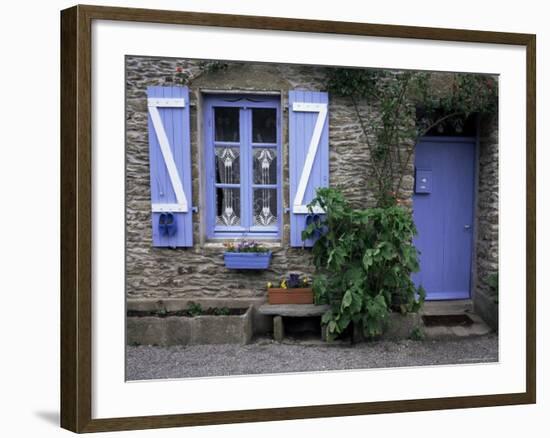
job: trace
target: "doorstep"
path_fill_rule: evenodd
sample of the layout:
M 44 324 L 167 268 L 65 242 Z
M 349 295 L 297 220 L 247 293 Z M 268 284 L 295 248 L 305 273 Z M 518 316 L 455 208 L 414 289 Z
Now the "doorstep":
M 424 315 L 460 314 L 464 313 L 468 314 L 473 313 L 473 300 L 450 300 L 448 301 L 425 301 L 420 313 Z
M 423 323 L 422 327 L 424 334 L 427 339 L 441 339 L 464 338 L 487 335 L 493 331 L 473 309 L 473 304 L 472 300 L 458 300 L 454 301 L 435 301 L 425 302 L 423 308 L 420 312 L 420 316 L 453 315 L 467 315 L 472 321 L 472 325 L 442 326 L 427 326 Z

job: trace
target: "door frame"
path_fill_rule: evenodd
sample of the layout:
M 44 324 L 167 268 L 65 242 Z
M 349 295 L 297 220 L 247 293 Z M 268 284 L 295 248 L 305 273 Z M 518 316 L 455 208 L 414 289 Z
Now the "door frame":
M 417 143 L 421 142 L 462 143 L 473 143 L 474 147 L 473 197 L 472 198 L 473 205 L 472 212 L 473 215 L 472 228 L 471 261 L 469 283 L 469 297 L 465 300 L 473 300 L 477 283 L 477 254 L 478 232 L 478 213 L 479 207 L 478 203 L 479 187 L 479 165 L 480 143 L 480 120 L 477 116 L 476 127 L 476 136 L 434 136 L 426 135 L 418 138 Z M 414 168 L 415 172 L 413 188 L 412 187 L 413 209 L 414 207 L 414 200 L 415 190 L 414 185 L 416 181 L 416 144 L 415 147 L 415 155 Z M 460 301 L 464 298 L 450 298 L 448 299 L 432 299 L 426 301 Z

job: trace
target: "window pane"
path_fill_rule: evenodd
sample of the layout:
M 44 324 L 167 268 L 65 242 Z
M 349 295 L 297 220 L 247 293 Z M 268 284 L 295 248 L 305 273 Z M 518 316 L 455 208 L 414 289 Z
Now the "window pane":
M 215 167 L 216 183 L 229 184 L 239 184 L 240 180 L 240 150 L 237 148 L 216 148 L 215 151 L 216 158 L 215 159 Z
M 265 109 L 261 108 L 254 108 L 252 111 L 252 141 L 255 143 L 276 143 L 276 109 L 269 108 Z
M 276 149 L 267 148 L 259 149 L 254 148 L 253 173 L 253 180 L 254 184 L 261 184 L 265 185 L 270 184 L 277 184 L 277 153 Z
M 277 189 L 254 189 L 253 202 L 254 226 L 264 226 L 275 225 L 277 222 Z
M 215 141 L 239 142 L 239 108 L 227 107 L 218 107 L 214 109 L 215 113 Z
M 216 225 L 223 226 L 237 226 L 241 224 L 240 195 L 240 189 L 236 188 L 227 189 L 225 188 L 216 188 L 216 209 L 217 213 L 216 220 Z

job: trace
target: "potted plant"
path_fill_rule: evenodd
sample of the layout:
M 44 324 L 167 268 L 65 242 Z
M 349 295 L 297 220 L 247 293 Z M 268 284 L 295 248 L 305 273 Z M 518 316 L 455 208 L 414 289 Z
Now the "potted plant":
M 229 269 L 267 269 L 270 263 L 272 253 L 265 247 L 254 241 L 243 240 L 237 243 L 231 242 L 224 243 L 225 249 L 224 256 L 225 266 Z
M 296 273 L 290 273 L 287 277 L 282 279 L 277 286 L 270 283 L 267 284 L 268 294 L 268 304 L 314 304 L 313 291 L 310 285 L 310 280 L 306 277 Z

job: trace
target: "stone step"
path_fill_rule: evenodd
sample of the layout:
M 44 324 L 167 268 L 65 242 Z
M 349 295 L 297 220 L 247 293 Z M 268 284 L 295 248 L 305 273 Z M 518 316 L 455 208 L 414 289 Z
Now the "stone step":
M 425 302 L 423 307 L 420 313 L 424 315 L 444 315 L 461 314 L 465 313 L 469 315 L 469 314 L 473 313 L 473 304 L 472 300 L 455 300 L 451 301 L 429 301 Z
M 430 326 L 422 325 L 424 334 L 427 339 L 443 339 L 462 338 L 487 335 L 493 331 L 480 317 L 471 311 L 469 312 L 437 313 L 431 313 L 437 315 L 449 314 L 453 315 L 462 314 L 466 314 L 474 323 L 468 326 L 464 325 L 454 326 Z M 422 312 L 425 316 L 428 313 Z

